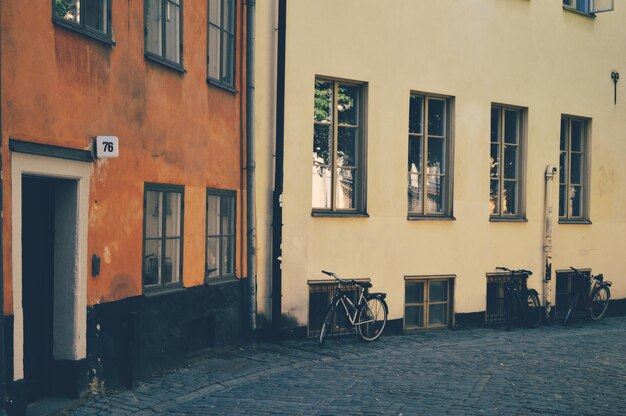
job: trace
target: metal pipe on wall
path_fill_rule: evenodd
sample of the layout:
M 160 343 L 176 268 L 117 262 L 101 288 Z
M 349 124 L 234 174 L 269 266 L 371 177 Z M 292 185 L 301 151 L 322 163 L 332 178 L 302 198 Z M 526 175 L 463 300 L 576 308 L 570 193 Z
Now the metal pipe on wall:
M 552 213 L 553 209 L 552 204 L 552 184 L 553 178 L 557 171 L 556 166 L 548 165 L 545 172 L 545 193 L 544 216 L 545 221 L 543 251 L 544 276 L 543 283 L 543 302 L 546 321 L 549 321 L 552 307 L 551 302 L 551 292 L 552 266 Z
M 6 403 L 6 380 L 5 341 L 4 335 L 5 329 L 4 320 L 4 284 L 3 261 L 3 215 L 0 214 L 0 416 L 6 415 L 5 409 Z M 2 46 L 2 31 L 0 27 L 0 213 L 3 212 L 3 181 L 1 180 L 3 167 L 2 162 L 2 85 L 1 80 L 2 60 L 1 56 Z M 0 18 L 2 14 L 2 4 L 0 1 Z

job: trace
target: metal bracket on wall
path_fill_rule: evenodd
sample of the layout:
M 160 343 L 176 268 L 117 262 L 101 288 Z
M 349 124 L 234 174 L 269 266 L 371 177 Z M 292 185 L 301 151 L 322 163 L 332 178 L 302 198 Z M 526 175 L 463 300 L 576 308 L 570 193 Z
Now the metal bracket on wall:
M 614 86 L 614 105 L 616 105 L 616 91 L 617 83 L 619 79 L 619 73 L 615 71 L 614 70 L 611 74 L 611 79 L 613 80 Z

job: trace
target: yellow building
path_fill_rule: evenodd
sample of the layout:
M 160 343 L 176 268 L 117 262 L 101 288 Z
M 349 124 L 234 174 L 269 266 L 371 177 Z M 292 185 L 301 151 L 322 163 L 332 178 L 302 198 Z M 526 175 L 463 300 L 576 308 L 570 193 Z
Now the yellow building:
M 336 271 L 340 276 L 370 278 L 375 290 L 386 292 L 391 323 L 397 330 L 460 326 L 496 321 L 502 317 L 502 277 L 495 267 L 525 268 L 535 272 L 527 283 L 560 312 L 570 288 L 570 265 L 613 280 L 611 311 L 618 311 L 626 294 L 623 255 L 626 250 L 626 174 L 626 92 L 617 75 L 626 73 L 626 6 L 613 1 L 441 0 L 277 0 L 257 2 L 255 42 L 256 58 L 255 112 L 257 204 L 258 312 L 277 328 L 294 327 L 313 335 L 321 318 L 316 305 L 324 303 L 321 269 Z

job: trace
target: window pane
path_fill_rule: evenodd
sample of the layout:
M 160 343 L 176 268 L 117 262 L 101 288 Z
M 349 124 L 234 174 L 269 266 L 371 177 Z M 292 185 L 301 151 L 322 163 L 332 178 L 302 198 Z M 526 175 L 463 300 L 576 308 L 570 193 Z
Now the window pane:
M 559 172 L 559 179 L 560 183 L 565 183 L 566 181 L 567 173 L 566 175 L 567 169 L 567 153 L 563 152 L 560 153 Z
M 433 303 L 434 302 L 444 302 L 448 300 L 448 281 L 431 281 L 429 284 L 429 302 Z
M 422 171 L 422 136 L 409 136 L 409 147 L 408 168 L 409 173 L 417 173 Z
M 516 206 L 517 196 L 517 181 L 505 181 L 504 183 L 502 203 L 502 210 L 503 214 L 516 214 L 517 212 Z
M 232 33 L 234 32 L 235 20 L 235 14 L 234 9 L 235 5 L 234 0 L 224 0 L 224 14 L 222 23 L 222 27 L 229 32 Z
M 576 120 L 572 120 L 571 125 L 571 144 L 570 151 L 578 152 L 582 150 L 583 124 L 580 120 Z
M 582 217 L 582 186 L 570 186 L 569 205 L 570 203 L 569 210 L 571 217 Z
M 219 276 L 220 272 L 219 268 L 220 252 L 221 245 L 220 242 L 220 237 L 208 237 L 207 240 L 207 277 Z
M 582 184 L 582 173 L 583 169 L 582 162 L 583 161 L 582 154 L 578 153 L 572 153 L 570 157 L 571 175 L 570 179 L 572 184 Z
M 421 184 L 421 175 L 409 173 L 408 188 L 408 211 L 411 213 L 422 213 Z
M 491 133 L 490 137 L 492 142 L 499 142 L 500 136 L 500 125 L 501 109 L 497 107 L 491 108 Z
M 427 211 L 433 213 L 442 213 L 444 209 L 444 202 L 443 197 L 444 189 L 444 182 L 442 176 L 438 176 L 428 175 L 427 178 Z
M 505 143 L 518 143 L 518 136 L 519 132 L 518 121 L 518 111 L 506 110 L 505 113 L 505 128 L 504 135 Z
M 147 51 L 160 55 L 162 54 L 162 34 L 161 11 L 161 0 L 147 0 L 148 2 L 146 17 L 147 36 L 146 43 Z
M 496 180 L 490 180 L 490 214 L 495 215 L 499 214 L 499 182 L 496 178 Z
M 446 104 L 445 100 L 439 99 L 434 99 L 430 98 L 428 101 L 428 134 L 438 136 L 444 136 L 446 131 L 445 126 L 446 121 L 445 114 L 445 110 Z
M 221 26 L 221 6 L 222 0 L 209 0 L 209 22 L 217 26 Z
M 338 91 L 338 101 L 337 105 L 338 115 L 338 123 L 341 124 L 358 125 L 358 86 L 341 85 L 340 83 Z
M 147 240 L 145 243 L 145 249 L 143 271 L 143 282 L 145 286 L 156 285 L 160 284 L 160 268 L 161 246 L 161 240 Z
M 560 141 L 560 150 L 563 151 L 567 150 L 567 143 L 568 127 L 568 123 L 567 119 L 563 119 L 561 120 Z
M 444 172 L 444 139 L 436 138 L 429 137 L 428 142 L 428 173 L 433 174 L 440 174 Z
M 233 73 L 234 51 L 234 39 L 231 35 L 224 33 L 223 36 L 222 63 L 222 77 L 221 81 L 228 85 L 234 85 Z
M 332 185 L 331 170 L 329 167 L 313 166 L 312 181 L 312 204 L 313 208 L 331 208 L 331 195 Z
M 181 236 L 182 201 L 182 195 L 179 193 L 165 193 L 165 213 L 166 217 L 165 221 L 166 225 L 166 237 L 177 237 Z
M 435 305 L 429 305 L 429 317 L 428 322 L 429 326 L 435 326 L 446 325 L 448 320 L 447 316 L 448 314 L 448 304 L 437 304 Z
M 337 166 L 356 166 L 356 138 L 358 133 L 357 129 L 350 127 L 338 127 L 337 160 Z
M 566 185 L 562 184 L 559 188 L 559 216 L 562 217 L 566 216 L 566 209 L 565 209 L 567 201 L 565 194 Z
M 220 36 L 221 32 L 216 26 L 209 25 L 208 52 L 209 57 L 208 62 L 208 73 L 209 77 L 215 79 L 220 80 L 220 74 L 219 72 L 221 63 L 220 62 L 221 57 L 220 50 Z
M 162 234 L 162 221 L 163 192 L 147 191 L 146 194 L 145 223 L 145 234 L 146 238 L 160 237 Z
M 354 193 L 354 170 L 350 169 L 338 168 L 337 170 L 336 204 L 337 209 L 351 209 L 355 208 Z
M 422 134 L 423 98 L 419 96 L 410 96 L 409 122 L 409 132 L 412 133 Z
M 500 154 L 499 156 L 500 148 L 498 144 L 491 144 L 490 159 L 490 175 L 492 178 L 496 178 L 499 176 Z
M 107 15 L 106 4 L 107 0 L 83 0 L 83 4 L 85 5 L 83 14 L 86 27 L 105 33 L 107 32 Z
M 220 196 L 216 195 L 207 195 L 207 235 L 220 235 L 219 221 L 221 208 L 220 200 Z
M 405 325 L 407 329 L 416 328 L 424 328 L 424 311 L 423 306 L 407 306 L 405 309 Z
M 313 163 L 326 165 L 330 164 L 330 157 L 332 144 L 331 131 L 332 126 L 328 124 L 314 124 L 314 131 L 313 154 Z
M 163 282 L 164 284 L 180 281 L 181 239 L 172 239 L 170 240 L 166 240 L 165 247 L 166 248 L 163 275 Z
M 234 198 L 225 196 L 222 199 L 222 210 L 221 214 L 222 218 L 222 234 L 234 234 L 235 224 Z
M 230 275 L 234 274 L 234 237 L 223 237 L 222 240 L 222 256 L 221 260 L 222 268 L 222 275 Z
M 331 118 L 333 113 L 332 109 L 333 105 L 333 98 L 332 83 L 316 81 L 315 83 L 314 106 L 314 121 L 331 123 Z
M 418 303 L 424 303 L 424 282 L 407 282 L 405 285 L 405 303 L 409 304 Z
M 505 145 L 504 152 L 504 178 L 509 179 L 513 179 L 517 178 L 517 152 L 518 148 L 517 146 Z
M 166 24 L 165 22 L 166 30 L 166 46 L 165 57 L 169 60 L 180 64 L 180 31 L 179 6 L 173 4 L 169 2 L 167 4 Z
M 80 8 L 80 0 L 55 0 L 54 4 L 54 8 L 55 16 L 66 20 L 72 22 L 77 23 L 81 23 Z

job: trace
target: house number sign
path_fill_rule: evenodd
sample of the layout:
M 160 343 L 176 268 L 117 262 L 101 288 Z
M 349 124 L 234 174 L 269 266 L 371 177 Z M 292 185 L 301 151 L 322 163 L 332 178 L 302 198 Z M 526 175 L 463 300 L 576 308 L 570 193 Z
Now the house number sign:
M 118 137 L 114 136 L 96 136 L 96 158 L 117 158 L 119 155 L 119 142 Z

